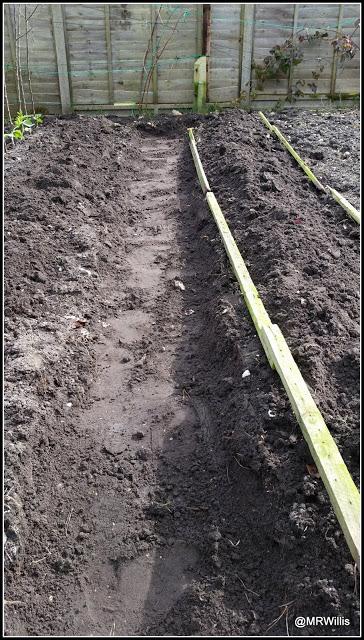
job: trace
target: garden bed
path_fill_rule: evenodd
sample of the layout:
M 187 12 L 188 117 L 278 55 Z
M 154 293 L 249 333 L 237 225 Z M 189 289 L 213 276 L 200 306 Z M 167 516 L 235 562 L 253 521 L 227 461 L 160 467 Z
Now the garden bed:
M 357 578 L 350 554 L 277 375 L 270 369 L 227 262 L 218 234 L 199 189 L 187 139 L 187 127 L 196 126 L 199 151 L 209 180 L 272 320 L 279 324 L 356 483 L 359 479 L 359 228 L 334 201 L 317 192 L 278 141 L 269 136 L 258 116 L 231 109 L 219 115 L 130 119 L 81 117 L 52 118 L 6 156 L 6 328 L 6 523 L 7 635 L 278 635 L 287 634 L 357 635 L 358 629 Z M 294 629 L 295 616 L 327 615 L 348 617 L 350 624 Z M 352 154 L 343 163 L 355 170 Z M 355 183 L 344 195 L 355 196 Z M 269 116 L 286 133 L 283 123 Z M 339 137 L 335 119 L 332 135 Z

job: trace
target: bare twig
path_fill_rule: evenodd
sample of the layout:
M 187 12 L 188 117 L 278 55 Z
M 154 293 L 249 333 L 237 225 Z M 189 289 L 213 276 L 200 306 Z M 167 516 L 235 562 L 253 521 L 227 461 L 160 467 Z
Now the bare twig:
M 241 583 L 246 591 L 247 591 L 258 597 L 260 597 L 260 595 L 254 591 L 248 588 L 243 581 L 238 575 L 237 577 L 238 579 Z
M 4 95 L 7 108 L 8 116 L 10 124 L 13 125 L 13 121 L 11 115 L 10 108 L 8 100 L 6 82 L 4 78 Z M 14 145 L 14 140 L 13 143 Z
M 16 78 L 16 83 L 18 102 L 18 110 L 22 109 L 21 101 L 20 82 L 19 76 L 18 55 L 18 45 L 16 42 L 15 49 L 15 56 Z M 16 7 L 17 6 L 13 5 L 14 17 L 13 15 L 14 19 L 15 39 L 16 39 L 17 35 L 17 24 Z
M 68 535 L 68 529 L 70 522 L 73 510 L 75 509 L 71 508 L 70 512 L 67 518 L 65 526 L 65 535 Z
M 20 6 L 18 7 L 17 24 L 17 30 L 18 36 L 16 39 L 16 45 L 18 52 L 18 60 L 19 74 L 20 86 L 24 107 L 24 111 L 25 115 L 28 115 L 27 110 L 27 106 L 24 89 L 23 79 L 22 75 L 21 52 L 20 39 L 19 35 L 20 31 L 20 23 L 21 15 Z
M 32 107 L 33 115 L 35 115 L 34 95 L 33 95 L 31 79 L 31 74 L 29 64 L 29 45 L 28 34 L 29 32 L 27 28 L 30 19 L 35 12 L 38 6 L 38 4 L 35 9 L 30 16 L 31 17 L 27 17 L 27 6 L 25 3 L 25 12 L 26 32 L 26 36 L 25 34 L 26 42 L 26 62 L 28 74 L 28 79 L 29 91 L 31 98 Z
M 249 470 L 248 468 L 242 465 L 236 457 L 235 455 L 234 458 L 238 465 L 245 470 Z
M 154 32 L 157 27 L 158 21 L 160 17 L 161 7 L 159 7 L 157 14 L 155 18 L 154 23 L 152 27 L 150 36 L 147 44 L 147 48 L 144 55 L 142 67 L 141 81 L 140 90 L 140 95 L 142 95 L 143 89 L 143 83 L 144 73 L 147 73 L 146 64 L 146 62 L 152 41 L 153 40 Z
M 45 556 L 41 558 L 33 561 L 29 564 L 32 565 L 37 564 L 47 559 L 47 556 Z
M 161 49 L 157 51 L 147 77 L 142 94 L 140 104 L 140 108 L 142 108 L 144 100 L 144 97 L 148 92 L 154 69 L 166 48 L 174 35 L 175 32 L 180 21 L 184 15 L 184 10 L 178 18 L 172 30 L 170 37 L 166 41 Z
M 267 628 L 266 631 L 267 632 L 271 629 L 281 620 L 283 616 L 286 616 L 286 627 L 288 635 L 289 635 L 288 626 L 288 614 L 289 606 L 295 602 L 295 600 L 283 604 L 278 607 L 283 609 L 281 613 L 277 618 L 273 620 Z
M 226 471 L 227 479 L 229 486 L 231 483 L 231 481 L 229 476 L 229 472 L 228 465 L 226 465 Z

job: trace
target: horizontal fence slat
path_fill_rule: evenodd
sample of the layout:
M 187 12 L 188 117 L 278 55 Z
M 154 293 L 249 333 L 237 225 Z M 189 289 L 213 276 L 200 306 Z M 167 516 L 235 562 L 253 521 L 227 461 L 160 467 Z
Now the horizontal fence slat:
M 262 87 L 258 87 L 255 72 L 251 68 L 250 77 L 252 86 L 249 99 L 253 103 L 262 100 L 284 101 L 287 97 L 288 87 L 299 88 L 303 95 L 297 98 L 297 104 L 317 99 L 323 100 L 333 92 L 337 97 L 358 95 L 360 90 L 360 68 L 359 53 L 353 58 L 337 64 L 335 90 L 332 85 L 334 54 L 332 43 L 341 10 L 341 32 L 350 36 L 360 15 L 360 4 L 265 4 L 251 5 L 252 11 L 244 12 L 240 4 L 211 4 L 211 43 L 208 70 L 209 99 L 212 103 L 225 105 L 235 102 L 249 79 L 249 66 L 244 72 L 244 86 L 242 85 L 241 70 L 244 33 L 248 33 L 244 19 L 244 14 L 251 25 L 252 41 L 251 55 L 253 64 L 261 64 L 272 48 L 291 37 L 294 15 L 296 22 L 296 32 L 307 27 L 311 31 L 328 29 L 328 38 L 303 45 L 303 61 L 294 67 L 289 83 L 287 77 L 264 82 Z M 108 11 L 110 18 L 110 45 L 106 42 L 105 4 L 62 4 L 63 20 L 55 20 L 52 5 L 40 4 L 30 22 L 29 43 L 29 68 L 37 101 L 50 104 L 50 96 L 59 96 L 59 85 L 65 86 L 65 75 L 70 85 L 73 106 L 82 103 L 92 105 L 94 100 L 110 103 L 110 86 L 115 90 L 121 102 L 127 98 L 138 101 L 142 84 L 143 61 L 145 65 L 143 84 L 153 61 L 149 45 L 152 14 L 149 4 L 110 4 Z M 194 63 L 201 53 L 197 32 L 202 30 L 202 13 L 196 5 L 157 5 L 160 9 L 160 16 L 156 30 L 158 58 L 155 75 L 159 93 L 155 96 L 156 104 L 167 101 L 171 104 L 193 102 Z M 5 27 L 4 35 L 5 78 L 8 96 L 13 95 L 16 104 L 16 75 L 15 62 L 10 50 L 10 34 Z M 55 39 L 55 31 L 63 28 L 67 52 L 68 70 L 64 64 L 58 75 Z M 23 37 L 19 42 L 20 57 L 23 70 L 23 81 L 27 84 L 26 41 Z M 360 47 L 360 29 L 356 30 L 353 40 Z M 24 23 L 24 4 L 14 5 L 13 12 L 19 6 Z M 323 67 L 318 79 L 313 78 L 322 63 Z M 34 5 L 27 5 L 29 15 Z

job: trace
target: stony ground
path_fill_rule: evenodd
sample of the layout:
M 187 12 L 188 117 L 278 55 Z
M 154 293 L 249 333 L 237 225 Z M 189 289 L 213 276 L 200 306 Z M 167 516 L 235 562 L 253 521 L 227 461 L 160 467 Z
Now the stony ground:
M 208 116 L 159 117 L 152 121 L 85 117 L 51 118 L 28 139 L 7 153 L 5 167 L 6 229 L 5 424 L 6 635 L 96 636 L 113 635 L 356 635 L 358 631 L 358 577 L 334 514 L 276 374 L 269 368 L 199 189 L 186 138 L 186 127 L 195 126 L 207 174 L 271 316 L 280 324 L 354 478 L 358 481 L 359 231 L 336 204 L 313 190 L 299 169 L 267 134 L 258 117 L 235 110 Z M 351 625 L 295 629 L 297 615 L 347 616 Z M 280 114 L 282 130 L 298 116 Z M 331 120 L 336 138 L 341 137 L 335 120 Z M 354 155 L 339 158 L 348 167 Z M 345 195 L 355 197 L 355 182 Z M 358 138 L 358 129 L 352 125 L 352 140 Z

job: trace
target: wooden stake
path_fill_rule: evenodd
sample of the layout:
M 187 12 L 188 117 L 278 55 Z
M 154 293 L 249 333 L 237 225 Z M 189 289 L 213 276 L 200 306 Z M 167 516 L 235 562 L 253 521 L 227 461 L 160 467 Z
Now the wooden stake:
M 200 113 L 204 113 L 206 108 L 206 56 L 202 56 L 196 60 L 194 67 L 194 100 L 195 110 Z

